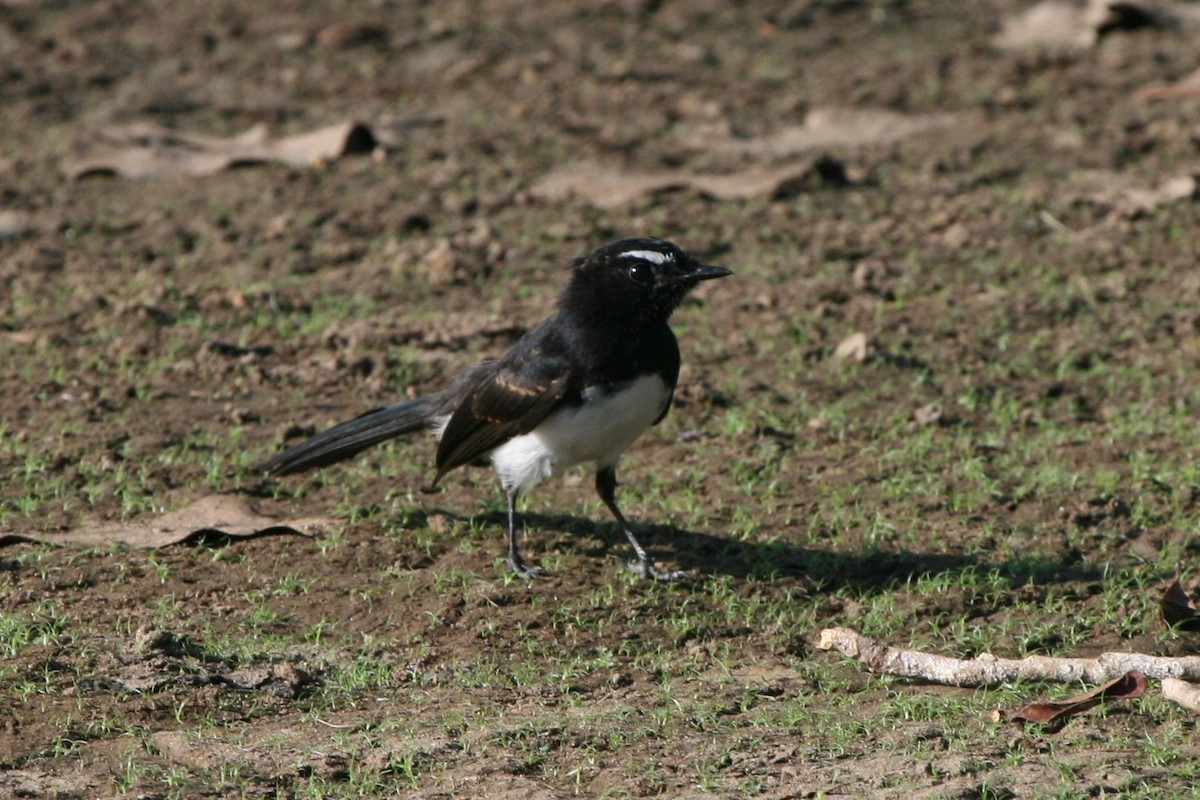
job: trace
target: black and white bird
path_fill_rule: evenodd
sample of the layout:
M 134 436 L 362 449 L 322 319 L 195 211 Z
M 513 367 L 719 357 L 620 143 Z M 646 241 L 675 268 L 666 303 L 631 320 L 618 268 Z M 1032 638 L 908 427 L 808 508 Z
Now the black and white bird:
M 504 356 L 464 370 L 441 392 L 373 409 L 296 445 L 257 466 L 261 471 L 279 476 L 341 461 L 381 442 L 420 429 L 432 429 L 438 438 L 435 484 L 449 471 L 466 464 L 490 461 L 508 498 L 508 569 L 527 579 L 543 573 L 541 568 L 527 566 L 518 549 L 515 508 L 519 494 L 577 464 L 594 463 L 596 492 L 621 526 L 637 557 L 630 566 L 643 576 L 669 580 L 680 575 L 660 570 L 638 541 L 614 499 L 618 458 L 646 429 L 662 421 L 669 409 L 680 369 L 680 350 L 667 321 L 686 293 L 702 281 L 730 275 L 729 269 L 700 263 L 671 242 L 653 238 L 633 238 L 609 244 L 576 261 L 559 298 L 556 313 L 526 333 Z

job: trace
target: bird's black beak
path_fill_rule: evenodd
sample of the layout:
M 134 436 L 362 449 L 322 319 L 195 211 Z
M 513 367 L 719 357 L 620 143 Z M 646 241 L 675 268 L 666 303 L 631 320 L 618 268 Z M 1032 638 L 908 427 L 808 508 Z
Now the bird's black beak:
M 690 281 L 700 281 L 714 279 L 724 277 L 732 274 L 731 270 L 719 266 L 700 264 L 695 264 L 690 271 L 686 273 L 685 278 Z

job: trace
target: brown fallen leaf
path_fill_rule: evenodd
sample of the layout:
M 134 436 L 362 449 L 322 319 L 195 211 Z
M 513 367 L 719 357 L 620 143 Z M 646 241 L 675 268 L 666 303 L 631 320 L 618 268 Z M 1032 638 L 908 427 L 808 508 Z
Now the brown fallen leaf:
M 703 174 L 680 170 L 638 170 L 603 162 L 585 161 L 553 169 L 534 183 L 529 191 L 538 200 L 554 203 L 576 198 L 602 209 L 616 208 L 645 196 L 671 191 L 688 189 L 718 200 L 736 200 L 759 196 L 776 196 L 812 174 L 826 175 L 829 167 L 815 159 L 772 167 L 755 167 L 728 174 Z
M 1047 0 L 1005 20 L 1000 31 L 993 39 L 994 46 L 1002 50 L 1024 52 L 1070 53 L 1090 49 L 1099 38 L 1098 30 L 1088 21 L 1086 9 L 1064 0 Z
M 366 44 L 385 43 L 389 32 L 384 26 L 368 23 L 359 23 L 339 22 L 329 25 L 317 32 L 315 39 L 316 44 L 322 47 L 333 48 L 351 48 Z
M 168 175 L 209 175 L 230 167 L 276 161 L 296 166 L 307 166 L 333 160 L 351 153 L 371 152 L 377 146 L 377 139 L 370 126 L 356 121 L 346 121 L 310 132 L 270 139 L 265 125 L 257 125 L 237 136 L 225 138 L 192 134 L 150 124 L 118 126 L 84 132 L 75 144 L 76 156 L 64 162 L 64 170 L 69 177 L 76 179 L 92 175 L 107 174 L 136 179 Z
M 845 185 L 851 181 L 842 162 L 828 157 L 795 158 L 800 154 L 831 147 L 851 147 L 890 142 L 960 124 L 964 118 L 956 114 L 909 115 L 882 109 L 828 107 L 811 109 L 801 125 L 786 128 L 768 136 L 749 138 L 735 137 L 726 126 L 694 128 L 679 137 L 681 144 L 704 152 L 762 159 L 785 159 L 783 163 L 753 166 L 725 174 L 708 174 L 679 169 L 643 170 L 604 162 L 586 161 L 553 169 L 530 187 L 533 197 L 553 203 L 577 197 L 601 209 L 617 208 L 641 197 L 667 191 L 690 190 L 718 200 L 738 200 L 762 196 L 776 198 L 793 194 L 798 184 L 811 179 L 830 185 Z
M 1200 94 L 1200 68 L 1170 83 L 1155 83 L 1145 86 L 1134 93 L 1133 100 L 1141 102 L 1172 100 L 1188 97 Z
M 1146 676 L 1138 670 L 1132 670 L 1082 695 L 1058 701 L 1043 701 L 1031 703 L 1006 715 L 1008 720 L 1042 723 L 1051 731 L 1058 731 L 1073 716 L 1077 715 L 1107 700 L 1132 699 L 1142 696 L 1147 690 Z
M 769 135 L 746 139 L 732 137 L 724 141 L 709 142 L 705 149 L 737 153 L 743 155 L 780 158 L 818 149 L 833 147 L 855 147 L 889 143 L 914 136 L 948 128 L 961 124 L 964 119 L 961 115 L 948 113 L 932 114 L 905 114 L 885 109 L 837 107 L 820 107 L 809 110 L 802 124 L 786 128 Z
M 938 424 L 942 421 L 944 414 L 944 407 L 939 403 L 934 402 L 921 406 L 914 411 L 914 421 L 919 425 L 925 426 Z
M 1151 27 L 1182 33 L 1200 33 L 1200 8 L 1193 2 L 1171 2 L 1167 0 L 1089 0 L 1088 7 L 1091 19 L 1102 34 L 1112 30 Z
M 30 216 L 22 211 L 6 210 L 0 210 L 0 240 L 19 236 L 27 232 L 30 226 Z
M 312 536 L 339 523 L 334 518 L 318 517 L 284 520 L 263 516 L 253 512 L 240 497 L 217 494 L 205 497 L 180 510 L 149 519 L 140 519 L 125 523 L 109 523 L 52 534 L 13 533 L 0 535 L 0 546 L 20 542 L 37 542 L 56 545 L 78 545 L 88 547 L 100 547 L 116 542 L 137 549 L 156 548 L 179 543 L 204 534 L 215 533 L 235 538 L 249 538 L 263 535 L 284 533 Z
M 834 359 L 859 363 L 865 362 L 869 357 L 871 348 L 870 341 L 864 332 L 859 331 L 848 336 L 837 345 L 832 355 Z
M 688 175 L 679 171 L 638 171 L 593 161 L 585 161 L 553 169 L 535 182 L 530 190 L 535 198 L 553 203 L 575 198 L 582 199 L 599 208 L 615 208 L 644 196 L 681 188 L 687 185 Z
M 1192 175 L 1181 175 L 1167 180 L 1156 187 L 1148 189 L 1131 189 L 1126 192 L 1126 198 L 1133 210 L 1149 212 L 1161 205 L 1182 200 L 1193 199 L 1197 196 L 1198 186 L 1196 178 Z
M 1200 190 L 1200 185 L 1193 174 L 1184 174 L 1166 180 L 1152 188 L 1147 188 L 1142 177 L 1128 172 L 1093 169 L 1077 171 L 1070 176 L 1063 192 L 1064 197 L 1109 207 L 1118 213 L 1136 215 L 1148 213 L 1162 205 L 1195 198 Z
M 1193 6 L 1167 2 L 1151 2 L 1147 0 L 1090 0 L 1083 5 L 1063 0 L 1045 0 L 1006 20 L 993 40 L 994 47 L 1007 51 L 1057 54 L 1069 54 L 1089 50 L 1110 30 L 1152 27 L 1181 31 L 1195 30 L 1200 21 L 1200 12 Z
M 1191 632 L 1200 631 L 1200 611 L 1191 597 L 1183 588 L 1177 578 L 1166 589 L 1160 601 L 1160 609 L 1163 620 L 1168 625 L 1177 630 Z

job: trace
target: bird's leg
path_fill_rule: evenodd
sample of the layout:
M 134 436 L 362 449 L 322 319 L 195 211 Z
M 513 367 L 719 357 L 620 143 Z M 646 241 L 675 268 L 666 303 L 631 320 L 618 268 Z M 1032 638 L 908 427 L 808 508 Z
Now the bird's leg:
M 618 522 L 635 553 L 637 560 L 629 564 L 629 568 L 642 577 L 669 581 L 685 577 L 688 573 L 681 571 L 663 571 L 656 566 L 653 560 L 637 540 L 630 525 L 618 507 L 615 500 L 615 489 L 617 484 L 615 466 L 601 467 L 596 474 L 595 486 L 599 496 Z
M 508 547 L 507 562 L 508 570 L 519 577 L 529 579 L 548 574 L 546 570 L 540 567 L 528 567 L 519 552 L 517 543 L 516 520 L 515 507 L 519 489 L 506 490 L 508 509 Z

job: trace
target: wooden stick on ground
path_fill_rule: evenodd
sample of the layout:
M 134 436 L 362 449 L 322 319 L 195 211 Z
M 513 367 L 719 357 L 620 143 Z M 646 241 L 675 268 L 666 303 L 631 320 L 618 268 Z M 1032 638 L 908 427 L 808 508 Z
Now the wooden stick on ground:
M 1200 656 L 1162 657 L 1133 653 L 1108 652 L 1093 658 L 1062 658 L 1046 656 L 1028 656 L 1022 659 L 1002 659 L 987 653 L 971 659 L 959 659 L 917 651 L 894 648 L 847 628 L 829 628 L 821 632 L 817 646 L 824 650 L 835 650 L 860 662 L 870 671 L 940 684 L 967 687 L 994 686 L 1019 680 L 1034 680 L 1098 684 L 1135 670 L 1141 671 L 1146 677 L 1163 680 L 1164 697 L 1189 709 L 1200 711 L 1200 689 L 1189 684 L 1184 680 L 1200 681 Z
M 1194 712 L 1200 712 L 1200 687 L 1176 678 L 1164 678 L 1162 682 L 1162 692 L 1165 699 L 1176 703 L 1184 708 Z

